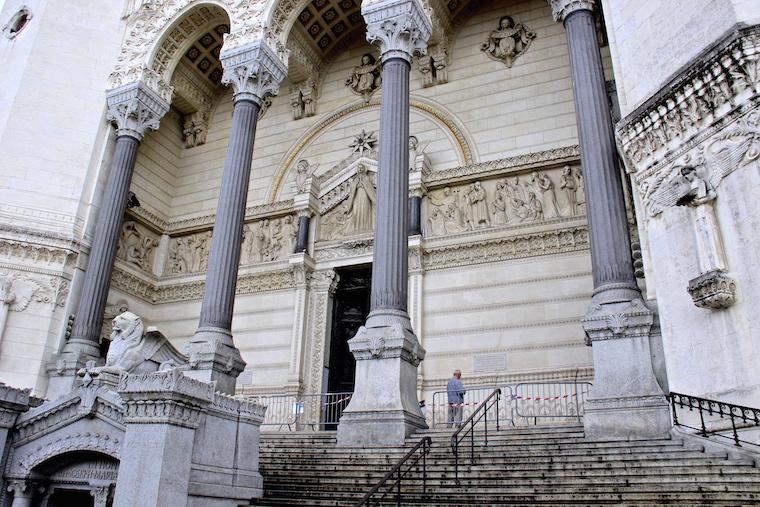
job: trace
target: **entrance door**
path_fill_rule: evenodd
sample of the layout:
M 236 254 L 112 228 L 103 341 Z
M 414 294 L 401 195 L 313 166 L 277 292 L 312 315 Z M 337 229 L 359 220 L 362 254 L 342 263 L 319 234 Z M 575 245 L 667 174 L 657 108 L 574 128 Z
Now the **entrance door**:
M 94 504 L 94 500 L 89 491 L 62 489 L 55 488 L 47 503 L 48 507 L 92 507 Z
M 334 298 L 333 318 L 328 365 L 328 392 L 353 392 L 355 379 L 355 360 L 348 347 L 347 341 L 355 336 L 357 331 L 366 321 L 370 305 L 371 265 L 346 267 L 336 270 L 340 278 Z

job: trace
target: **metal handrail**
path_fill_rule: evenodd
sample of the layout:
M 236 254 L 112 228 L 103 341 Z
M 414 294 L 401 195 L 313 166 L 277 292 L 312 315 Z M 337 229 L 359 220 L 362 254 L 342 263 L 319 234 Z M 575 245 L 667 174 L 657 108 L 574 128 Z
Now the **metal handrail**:
M 397 462 L 394 466 L 362 499 L 355 507 L 359 507 L 365 505 L 371 505 L 370 501 L 373 495 L 377 494 L 380 490 L 395 474 L 396 478 L 394 482 L 377 500 L 378 503 L 386 497 L 391 490 L 396 489 L 396 503 L 398 507 L 402 506 L 401 499 L 401 484 L 403 479 L 420 460 L 422 460 L 422 477 L 423 495 L 427 494 L 427 489 L 426 485 L 427 481 L 426 458 L 429 453 L 432 446 L 432 441 L 431 437 L 423 437 L 408 453 Z M 408 468 L 402 473 L 402 466 L 415 455 L 414 461 L 410 463 Z M 421 453 L 417 454 L 421 447 L 422 449 Z
M 451 445 L 455 460 L 455 482 L 459 484 L 458 474 L 459 458 L 459 443 L 470 434 L 470 452 L 471 464 L 474 464 L 474 432 L 475 424 L 484 418 L 485 440 L 485 446 L 488 446 L 488 411 L 495 403 L 497 416 L 496 419 L 496 431 L 500 429 L 498 416 L 499 408 L 499 403 L 501 396 L 501 389 L 497 388 L 476 408 L 470 416 L 452 435 L 450 439 Z M 469 428 L 466 427 L 469 423 Z
M 746 425 L 760 426 L 760 409 L 722 402 L 673 392 L 668 395 L 671 404 L 673 421 L 674 426 L 680 426 L 698 431 L 701 436 L 707 438 L 711 435 L 733 440 L 735 446 L 742 447 L 742 443 L 756 446 L 760 445 L 756 443 L 739 439 L 736 423 L 738 418 Z M 718 432 L 723 430 L 707 430 L 704 417 L 705 413 L 711 416 L 717 416 L 722 419 L 731 418 L 732 436 L 724 435 Z M 700 418 L 700 428 L 690 426 L 678 421 L 677 406 L 682 409 L 688 408 L 690 412 L 697 408 Z

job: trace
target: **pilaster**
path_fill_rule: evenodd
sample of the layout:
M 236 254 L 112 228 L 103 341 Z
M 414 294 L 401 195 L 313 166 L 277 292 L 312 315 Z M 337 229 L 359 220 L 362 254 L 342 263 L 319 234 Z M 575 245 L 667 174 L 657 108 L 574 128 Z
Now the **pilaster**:
M 303 371 L 304 355 L 307 333 L 309 287 L 315 264 L 314 260 L 305 252 L 291 254 L 288 260 L 294 275 L 296 285 L 295 290 L 295 304 L 291 340 L 290 357 L 287 381 L 289 385 L 293 386 L 295 392 L 300 392 L 304 384 Z

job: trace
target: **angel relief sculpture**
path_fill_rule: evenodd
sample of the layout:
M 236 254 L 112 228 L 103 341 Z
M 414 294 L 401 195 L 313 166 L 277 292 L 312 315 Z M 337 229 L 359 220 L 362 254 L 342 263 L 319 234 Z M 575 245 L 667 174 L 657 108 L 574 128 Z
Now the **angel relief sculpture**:
M 363 55 L 361 65 L 354 67 L 350 77 L 346 80 L 345 85 L 353 92 L 363 97 L 365 102 L 369 102 L 371 96 L 381 85 L 381 67 L 372 54 L 367 53 Z
M 494 60 L 501 61 L 508 67 L 512 67 L 516 58 L 526 51 L 537 34 L 521 23 L 516 23 L 512 17 L 508 16 L 502 16 L 499 21 L 499 26 L 497 30 L 491 31 L 486 41 L 482 43 L 481 50 Z

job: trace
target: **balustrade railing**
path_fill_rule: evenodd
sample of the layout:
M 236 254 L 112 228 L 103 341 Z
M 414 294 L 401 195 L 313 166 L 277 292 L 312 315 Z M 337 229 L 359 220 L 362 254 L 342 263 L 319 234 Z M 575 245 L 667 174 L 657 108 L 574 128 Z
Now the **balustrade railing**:
M 760 448 L 758 441 L 754 442 L 738 438 L 741 431 L 747 429 L 760 429 L 760 409 L 723 402 L 672 392 L 669 395 L 674 426 L 679 426 L 697 431 L 700 436 L 708 438 L 713 436 L 733 441 L 733 445 L 740 447 L 745 444 Z M 699 427 L 690 425 L 692 419 L 696 421 L 695 410 L 699 419 Z M 678 408 L 682 411 L 679 418 Z M 730 421 L 730 428 L 727 426 Z M 688 410 L 687 414 L 683 413 Z
M 484 420 L 484 446 L 488 448 L 488 417 L 489 409 L 495 406 L 497 415 L 499 412 L 499 403 L 501 398 L 502 392 L 500 388 L 496 388 L 492 392 L 471 414 L 453 434 L 450 439 L 451 448 L 454 455 L 455 465 L 455 482 L 459 484 L 458 474 L 460 457 L 460 450 L 459 445 L 469 434 L 470 456 L 471 465 L 475 463 L 475 426 L 481 419 Z M 495 417 L 496 431 L 499 431 L 500 427 L 499 418 Z
M 362 499 L 355 507 L 378 505 L 390 494 L 395 495 L 395 500 L 398 507 L 402 506 L 403 491 L 402 486 L 403 481 L 416 482 L 416 478 L 411 476 L 417 464 L 421 461 L 421 481 L 423 497 L 427 492 L 427 457 L 432 446 L 432 437 L 424 437 L 403 457 L 393 467 Z

